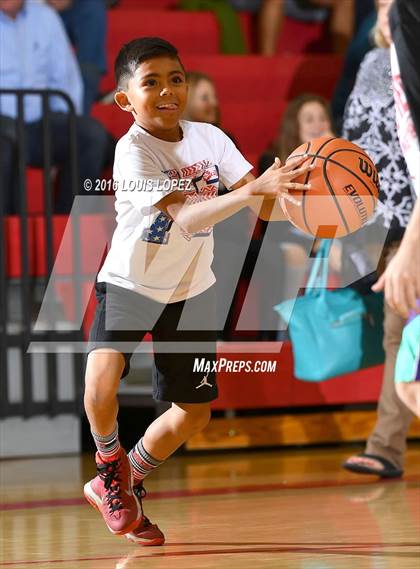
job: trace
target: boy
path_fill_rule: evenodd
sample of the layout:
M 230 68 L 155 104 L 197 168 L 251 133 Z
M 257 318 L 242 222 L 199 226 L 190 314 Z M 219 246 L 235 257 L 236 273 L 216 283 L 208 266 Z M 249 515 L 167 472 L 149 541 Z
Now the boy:
M 279 203 L 280 196 L 293 200 L 287 193 L 289 189 L 309 189 L 307 185 L 291 182 L 295 178 L 311 169 L 302 157 L 281 168 L 279 160 L 257 180 L 249 173 L 252 167 L 223 132 L 209 124 L 180 121 L 187 97 L 185 71 L 173 46 L 160 38 L 140 38 L 126 44 L 116 58 L 115 71 L 118 90 L 114 98 L 121 109 L 132 114 L 135 122 L 118 143 L 115 156 L 114 177 L 117 184 L 116 197 L 117 225 L 110 250 L 97 279 L 96 291 L 99 302 L 90 336 L 86 374 L 85 407 L 97 449 L 96 459 L 98 475 L 85 485 L 84 492 L 88 501 L 101 512 L 110 531 L 144 545 L 163 544 L 163 533 L 144 516 L 141 502 L 144 478 L 165 460 L 192 435 L 205 427 L 210 419 L 210 402 L 218 396 L 215 373 L 202 374 L 192 371 L 196 356 L 215 360 L 216 332 L 213 319 L 215 303 L 212 288 L 215 279 L 211 270 L 213 240 L 212 226 L 247 206 L 251 206 L 263 217 L 285 219 Z M 116 395 L 120 379 L 128 374 L 130 358 L 135 347 L 149 330 L 153 335 L 154 344 L 153 393 L 156 399 L 171 402 L 172 406 L 152 423 L 127 457 L 118 440 Z M 189 329 L 176 329 L 182 314 L 192 318 Z M 234 192 L 217 197 L 219 179 Z M 184 353 L 181 347 L 200 341 L 200 350 Z M 175 353 L 169 353 L 156 342 L 176 343 Z M 209 332 L 202 329 L 201 322 L 205 322 Z

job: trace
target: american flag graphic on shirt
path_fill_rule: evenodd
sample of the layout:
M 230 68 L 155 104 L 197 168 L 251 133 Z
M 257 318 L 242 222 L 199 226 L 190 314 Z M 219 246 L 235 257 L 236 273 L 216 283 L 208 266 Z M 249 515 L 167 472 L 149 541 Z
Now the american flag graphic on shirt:
M 192 181 L 188 190 L 184 190 L 186 198 L 186 203 L 190 204 L 212 199 L 217 196 L 219 184 L 219 169 L 216 165 L 207 160 L 202 160 L 190 166 L 183 168 L 179 171 L 175 169 L 164 171 L 169 179 L 188 179 Z M 164 212 L 159 212 L 156 216 L 151 226 L 143 231 L 142 240 L 148 242 L 159 244 L 167 244 L 169 239 L 169 234 L 173 221 Z M 209 226 L 196 233 L 182 232 L 183 237 L 189 241 L 195 237 L 209 236 L 214 228 Z

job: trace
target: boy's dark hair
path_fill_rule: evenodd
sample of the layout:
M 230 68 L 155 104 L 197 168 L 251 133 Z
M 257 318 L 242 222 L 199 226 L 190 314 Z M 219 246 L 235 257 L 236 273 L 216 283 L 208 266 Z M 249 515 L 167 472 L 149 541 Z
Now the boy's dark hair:
M 142 62 L 155 58 L 165 56 L 179 61 L 182 67 L 178 54 L 178 50 L 169 42 L 159 37 L 142 37 L 131 41 L 124 45 L 119 52 L 115 61 L 114 72 L 118 89 L 126 89 L 128 81 L 134 74 L 137 68 Z

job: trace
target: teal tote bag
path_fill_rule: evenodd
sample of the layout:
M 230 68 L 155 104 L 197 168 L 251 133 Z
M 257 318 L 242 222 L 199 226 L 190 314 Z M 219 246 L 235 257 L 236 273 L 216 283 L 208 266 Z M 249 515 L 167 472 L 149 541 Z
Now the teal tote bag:
M 287 324 L 294 357 L 294 374 L 296 378 L 307 381 L 319 382 L 337 376 L 382 363 L 385 359 L 382 344 L 383 332 L 383 295 L 373 293 L 364 296 L 349 287 L 332 291 L 327 290 L 328 270 L 328 255 L 331 244 L 331 240 L 323 240 L 315 258 L 304 295 L 281 303 L 274 308 Z

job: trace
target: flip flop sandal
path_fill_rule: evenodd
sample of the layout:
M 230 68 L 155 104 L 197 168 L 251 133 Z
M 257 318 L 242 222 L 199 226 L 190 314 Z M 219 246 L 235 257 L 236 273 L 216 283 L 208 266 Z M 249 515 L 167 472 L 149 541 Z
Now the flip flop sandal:
M 363 458 L 373 459 L 379 462 L 384 466 L 383 470 L 379 470 L 368 466 L 354 463 L 350 463 L 347 461 L 342 464 L 342 467 L 350 471 L 355 473 L 376 475 L 382 478 L 397 478 L 403 476 L 403 470 L 397 468 L 388 460 L 378 455 L 364 453 L 357 455 Z

